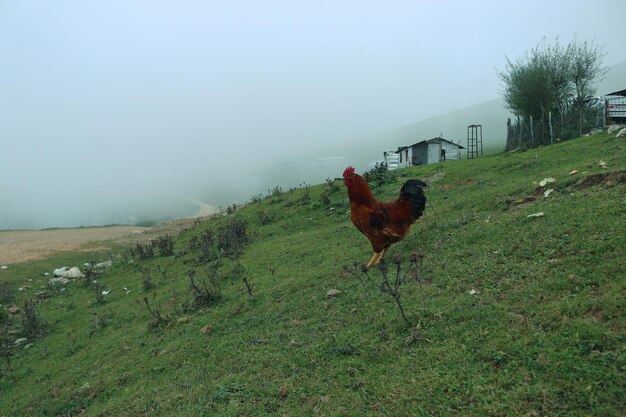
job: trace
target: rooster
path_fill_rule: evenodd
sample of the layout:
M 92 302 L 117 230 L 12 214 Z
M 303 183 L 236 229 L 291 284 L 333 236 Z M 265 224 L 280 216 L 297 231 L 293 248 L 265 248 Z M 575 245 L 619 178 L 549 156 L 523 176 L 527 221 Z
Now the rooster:
M 393 244 L 402 240 L 409 234 L 411 226 L 424 212 L 426 200 L 422 187 L 427 187 L 427 184 L 420 180 L 413 179 L 406 182 L 401 188 L 399 198 L 394 201 L 386 202 L 380 202 L 374 196 L 365 179 L 360 175 L 356 174 L 354 167 L 347 167 L 343 174 L 343 179 L 348 191 L 351 209 L 351 221 L 369 240 L 375 253 L 368 264 L 367 268 L 383 259 L 389 247 Z

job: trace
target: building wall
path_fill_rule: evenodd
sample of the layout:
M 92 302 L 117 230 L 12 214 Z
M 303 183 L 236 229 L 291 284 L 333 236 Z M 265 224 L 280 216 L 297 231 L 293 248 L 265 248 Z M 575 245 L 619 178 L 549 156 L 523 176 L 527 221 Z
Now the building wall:
M 460 159 L 460 152 L 461 150 L 455 145 L 450 143 L 444 142 L 441 143 L 442 149 L 445 150 L 445 160 L 456 160 Z

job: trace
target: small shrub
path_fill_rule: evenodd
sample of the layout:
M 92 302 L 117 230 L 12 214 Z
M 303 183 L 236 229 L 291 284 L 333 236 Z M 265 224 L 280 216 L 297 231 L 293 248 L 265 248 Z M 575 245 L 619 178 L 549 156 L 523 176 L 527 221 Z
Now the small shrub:
M 423 255 L 421 251 L 418 253 L 413 253 L 409 259 L 409 267 L 406 273 L 402 274 L 402 262 L 399 255 L 394 255 L 393 263 L 395 267 L 391 272 L 385 261 L 381 260 L 377 268 L 380 273 L 380 282 L 377 283 L 370 275 L 368 269 L 365 265 L 359 266 L 356 261 L 353 265 L 353 269 L 345 267 L 345 271 L 354 275 L 358 280 L 368 295 L 370 295 L 367 285 L 371 285 L 379 289 L 380 292 L 387 295 L 392 298 L 395 302 L 402 318 L 406 324 L 413 328 L 413 324 L 408 318 L 403 307 L 401 295 L 401 287 L 407 280 L 411 276 L 420 287 L 420 292 L 422 299 L 422 306 L 424 306 L 423 292 L 421 284 L 421 270 Z
M 83 283 L 85 287 L 89 287 L 93 282 L 97 280 L 98 271 L 93 266 L 97 264 L 97 261 L 92 261 L 88 263 L 87 264 L 82 272 L 83 272 Z
M 232 214 L 237 210 L 237 206 L 236 204 L 232 204 L 232 205 L 227 206 L 226 210 L 226 214 L 228 214 L 228 215 Z
M 253 204 L 261 202 L 263 200 L 263 196 L 262 194 L 258 194 L 250 197 L 250 204 Z
M 232 275 L 234 280 L 237 280 L 241 278 L 245 274 L 246 270 L 246 269 L 241 263 L 237 262 L 234 266 L 232 270 Z
M 216 257 L 216 252 L 214 246 L 214 242 L 215 240 L 213 231 L 207 228 L 200 236 L 200 259 L 204 261 L 208 261 Z
M 171 236 L 167 235 L 159 237 L 153 241 L 152 245 L 157 247 L 159 251 L 161 257 L 172 256 L 174 255 L 174 240 Z
M 96 333 L 100 331 L 104 328 L 109 326 L 112 320 L 112 316 L 111 312 L 103 312 L 99 314 L 93 311 L 92 315 L 91 328 L 89 332 L 89 337 Z
M 95 291 L 96 303 L 100 304 L 104 303 L 104 295 L 103 293 L 104 289 L 104 285 L 102 285 L 100 281 L 96 280 L 93 283 L 93 287 Z
M 327 192 L 323 192 L 320 197 L 320 201 L 323 205 L 327 207 L 331 206 L 331 201 L 329 197 Z
M 135 248 L 131 250 L 132 256 L 137 258 L 141 260 L 149 259 L 154 256 L 154 248 L 152 242 L 147 243 L 142 245 L 138 241 Z
M 144 296 L 143 300 L 151 316 L 153 317 L 153 321 L 148 324 L 148 328 L 152 330 L 161 327 L 168 325 L 171 322 L 172 318 L 171 316 L 162 314 L 159 308 L 152 308 L 149 303 L 147 296 Z M 153 298 L 157 296 L 154 294 Z
M 305 181 L 304 183 L 299 185 L 303 188 L 304 188 L 304 192 L 300 199 L 303 203 L 310 201 L 310 184 L 307 184 Z
M 211 305 L 222 299 L 221 291 L 217 277 L 217 267 L 210 269 L 206 277 L 200 278 L 196 278 L 196 270 L 191 269 L 187 272 L 190 279 L 190 289 L 192 292 L 193 297 L 192 302 L 192 307 L 196 309 L 202 307 Z
M 162 278 L 160 282 L 163 283 L 165 283 L 172 277 L 168 276 L 168 272 L 167 268 L 161 268 L 161 266 L 159 265 L 157 265 L 157 269 L 159 273 L 160 273 Z
M 142 270 L 142 287 L 144 292 L 148 292 L 154 288 L 154 286 L 151 275 L 151 271 L 147 268 Z
M 269 190 L 268 191 L 268 196 L 276 197 L 281 195 L 283 194 L 283 190 L 282 187 L 278 186 L 275 186 L 273 189 Z
M 229 258 L 233 259 L 238 257 L 242 252 L 245 245 L 249 242 L 249 238 L 247 235 L 247 225 L 245 221 L 236 219 L 219 230 L 217 240 L 217 246 L 220 253 Z
M 198 249 L 199 245 L 199 240 L 197 236 L 192 236 L 189 240 L 188 245 L 189 249 L 191 252 L 195 252 Z
M 392 183 L 394 179 L 393 174 L 389 171 L 386 162 L 379 162 L 381 163 L 376 163 L 374 168 L 364 173 L 363 176 L 371 187 L 379 187 L 385 184 Z
M 272 215 L 268 213 L 263 210 L 261 210 L 257 212 L 258 219 L 259 218 L 260 225 L 265 225 L 273 223 L 275 221 L 275 217 Z
M 43 323 L 36 311 L 35 307 L 35 303 L 30 299 L 26 299 L 24 303 L 23 311 L 22 328 L 22 336 L 29 338 L 34 338 L 42 335 L 43 331 Z
M 15 290 L 14 286 L 7 282 L 0 282 L 0 304 L 7 304 L 13 302 L 15 298 Z
M 329 178 L 326 179 L 326 184 L 328 187 L 328 192 L 331 194 L 336 192 L 340 190 L 340 187 L 336 184 L 335 179 Z
M 10 333 L 10 323 L 6 323 L 0 325 L 0 360 L 3 364 L 0 368 L 0 381 L 7 373 L 12 371 L 11 359 L 14 355 L 15 347 L 14 341 L 14 337 Z

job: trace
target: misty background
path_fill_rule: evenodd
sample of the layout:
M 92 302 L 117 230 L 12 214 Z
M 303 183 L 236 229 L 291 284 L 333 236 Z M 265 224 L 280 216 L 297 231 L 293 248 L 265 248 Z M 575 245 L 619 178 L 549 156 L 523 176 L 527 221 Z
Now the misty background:
M 0 230 L 126 223 L 197 214 L 201 208 L 245 202 L 275 186 L 286 188 L 338 176 L 349 163 L 363 171 L 382 157 L 382 152 L 439 135 L 455 141 L 464 140 L 462 130 L 451 127 L 450 117 L 464 125 L 484 122 L 490 113 L 495 121 L 485 129 L 485 145 L 495 151 L 504 149 L 506 114 L 499 102 L 501 87 L 495 70 L 504 68 L 506 57 L 516 61 L 543 39 L 568 43 L 574 36 L 604 45 L 605 65 L 625 68 L 626 2 L 620 0 L 584 1 L 483 1 L 473 5 L 458 1 L 176 1 L 0 1 Z M 458 119 L 459 110 L 490 102 L 492 111 L 464 114 L 468 121 Z M 613 73 L 612 84 L 626 81 Z M 499 127 L 494 111 L 504 116 Z

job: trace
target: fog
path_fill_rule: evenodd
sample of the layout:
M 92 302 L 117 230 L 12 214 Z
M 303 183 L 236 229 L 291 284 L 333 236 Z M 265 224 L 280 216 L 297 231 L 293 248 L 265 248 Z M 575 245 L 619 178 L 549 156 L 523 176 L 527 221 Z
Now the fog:
M 304 182 L 317 183 L 329 176 L 339 176 L 348 163 L 362 170 L 382 156 L 382 151 L 401 145 L 389 141 L 385 133 L 404 125 L 499 97 L 501 88 L 495 69 L 504 67 L 506 57 L 517 59 L 541 40 L 593 39 L 605 48 L 607 65 L 626 60 L 625 1 L 484 1 L 477 5 L 458 1 L 301 1 L 62 1 L 0 1 L 0 229 L 38 228 L 125 223 L 196 214 L 202 208 L 242 202 L 276 185 L 288 188 Z

